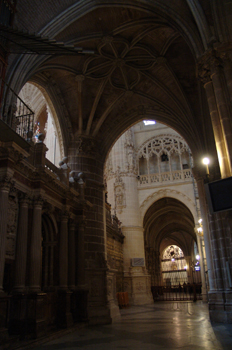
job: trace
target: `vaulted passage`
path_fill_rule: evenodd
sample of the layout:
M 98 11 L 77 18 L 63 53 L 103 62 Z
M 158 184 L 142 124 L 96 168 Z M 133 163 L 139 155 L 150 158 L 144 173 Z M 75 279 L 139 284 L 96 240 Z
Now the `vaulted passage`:
M 197 237 L 195 231 L 195 225 L 193 216 L 187 207 L 179 201 L 173 198 L 166 197 L 155 202 L 148 210 L 144 218 L 144 226 L 147 268 L 151 276 L 151 282 L 154 300 L 193 300 L 194 297 L 193 292 L 197 293 L 195 297 L 201 298 L 201 281 L 200 268 L 198 269 L 199 262 L 196 259 L 199 255 L 197 248 Z M 202 263 L 202 269 L 204 268 Z

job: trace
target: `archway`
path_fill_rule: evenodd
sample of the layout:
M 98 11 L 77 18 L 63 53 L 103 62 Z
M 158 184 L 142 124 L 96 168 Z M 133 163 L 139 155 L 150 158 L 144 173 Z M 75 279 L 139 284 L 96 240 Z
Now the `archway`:
M 28 82 L 24 85 L 19 94 L 19 96 L 31 109 L 35 113 L 33 131 L 33 141 L 37 143 L 37 138 L 38 134 L 43 133 L 45 138 L 44 142 L 48 149 L 46 153 L 46 158 L 50 161 L 57 166 L 61 160 L 64 156 L 64 149 L 62 133 L 55 109 L 45 89 L 43 89 L 40 85 L 33 83 Z
M 197 248 L 198 240 L 195 231 L 195 224 L 193 215 L 185 205 L 177 199 L 164 197 L 153 203 L 146 213 L 144 220 L 144 231 L 146 251 L 146 262 L 148 270 L 151 275 L 151 280 L 154 300 L 188 300 L 193 299 L 193 287 L 198 293 L 200 299 L 201 285 L 201 276 L 200 269 L 205 267 L 200 265 L 199 260 L 199 252 L 201 247 Z M 185 289 L 185 294 L 180 292 Z M 188 290 L 185 288 L 188 284 Z
M 196 281 L 196 273 L 192 270 L 195 257 L 194 247 L 199 243 L 195 231 L 195 226 L 198 225 L 199 205 L 195 192 L 195 183 L 193 178 L 191 152 L 187 144 L 177 132 L 162 124 L 157 122 L 152 125 L 147 125 L 142 121 L 129 129 L 117 140 L 108 156 L 105 166 L 105 183 L 107 187 L 107 201 L 111 204 L 112 214 L 118 217 L 125 239 L 122 247 L 124 263 L 124 288 L 129 294 L 132 303 L 139 303 L 135 296 L 135 290 L 143 289 L 142 275 L 150 276 L 152 286 L 162 286 L 161 255 L 168 245 L 178 245 L 183 252 L 187 260 L 187 278 L 185 282 L 193 282 L 193 274 Z M 168 156 L 166 169 L 161 166 L 163 153 Z M 133 286 L 133 270 L 141 278 Z M 184 284 L 183 278 L 180 278 L 178 283 Z M 144 156 L 144 161 L 141 166 L 140 158 Z M 200 282 L 200 271 L 197 278 Z M 145 283 L 147 291 L 150 288 Z M 148 297 L 143 295 L 144 301 Z M 109 260 L 111 257 L 111 252 L 109 252 Z

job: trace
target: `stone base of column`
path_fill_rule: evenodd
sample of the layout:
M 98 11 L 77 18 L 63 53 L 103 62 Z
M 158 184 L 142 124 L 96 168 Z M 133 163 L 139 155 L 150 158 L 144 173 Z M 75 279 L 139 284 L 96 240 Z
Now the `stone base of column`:
M 60 328 L 67 328 L 73 326 L 73 317 L 71 311 L 71 300 L 72 292 L 63 290 L 59 290 L 57 293 L 57 327 Z
M 8 336 L 8 331 L 7 326 L 8 314 L 10 298 L 3 293 L 1 293 L 0 296 L 0 344 L 4 344 L 6 340 L 7 342 Z
M 232 323 L 232 293 L 230 292 L 210 292 L 208 293 L 209 303 L 209 311 L 210 319 L 212 322 L 221 323 Z
M 120 313 L 118 303 L 116 297 L 116 278 L 115 273 L 118 271 L 116 270 L 111 269 L 110 271 L 107 271 L 107 293 L 108 307 L 110 312 L 110 316 L 112 320 L 112 323 L 121 318 L 121 314 Z
M 140 267 L 131 267 L 129 273 L 125 273 L 124 282 L 124 291 L 128 292 L 129 302 L 130 305 L 144 305 L 154 303 L 151 291 L 151 279 L 150 275 L 146 274 L 146 272 L 144 268 Z
M 208 295 L 206 290 L 202 289 L 202 294 L 201 292 L 202 297 L 202 301 L 205 303 L 209 302 L 208 301 Z
M 46 293 L 34 293 L 32 294 L 17 294 L 12 296 L 10 305 L 9 328 L 9 335 L 19 335 L 21 339 L 32 339 L 40 337 L 45 335 L 47 331 L 45 316 L 45 301 Z
M 88 300 L 88 292 L 89 294 L 88 286 L 82 286 L 84 287 L 76 288 L 73 292 L 73 293 L 71 297 L 71 314 L 72 312 L 74 322 L 88 322 L 88 314 L 87 310 Z
M 85 272 L 87 272 L 87 281 L 89 281 L 89 289 L 88 306 L 87 311 L 88 309 L 88 319 L 90 325 L 107 324 L 112 323 L 112 320 L 110 314 L 109 306 L 107 302 L 106 287 L 106 268 L 98 269 L 89 269 Z

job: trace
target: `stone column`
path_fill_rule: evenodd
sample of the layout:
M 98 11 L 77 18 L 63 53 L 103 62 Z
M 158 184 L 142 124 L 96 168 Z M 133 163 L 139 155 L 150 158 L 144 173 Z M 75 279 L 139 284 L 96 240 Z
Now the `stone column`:
M 68 212 L 64 212 L 61 218 L 60 227 L 60 233 L 59 252 L 59 289 L 66 290 L 68 289 Z
M 230 102 L 232 103 L 232 61 L 227 57 L 225 57 L 223 61 L 224 65 L 224 72 L 226 80 L 229 93 Z
M 76 261 L 77 265 L 76 264 L 77 280 L 77 286 L 80 290 L 82 288 L 86 289 L 85 278 L 85 243 L 84 239 L 85 235 L 85 231 L 86 221 L 81 218 L 79 218 L 78 223 L 78 233 L 76 238 L 77 240 L 77 257 Z
M 15 269 L 15 273 L 14 292 L 23 292 L 25 289 L 26 267 L 27 259 L 27 252 L 28 230 L 28 204 L 29 200 L 27 194 L 21 194 L 19 201 L 19 216 L 16 248 Z
M 224 178 L 230 175 L 229 165 L 228 160 L 226 154 L 226 148 L 223 136 L 222 126 L 221 125 L 220 118 L 217 107 L 217 104 L 214 92 L 213 85 L 211 80 L 207 81 L 204 86 L 205 88 L 208 101 L 209 108 L 213 129 L 215 141 L 218 157 L 219 164 L 222 178 Z
M 201 273 L 202 291 L 202 300 L 205 302 L 207 302 L 207 295 L 206 282 L 205 269 L 204 271 L 203 259 L 204 259 L 202 247 L 202 239 L 204 238 L 198 235 L 200 234 L 196 233 L 197 237 L 198 251 L 199 249 L 200 257 L 200 264 L 201 268 L 200 273 Z
M 35 197 L 34 201 L 33 216 L 31 239 L 30 255 L 29 268 L 30 273 L 29 276 L 29 291 L 34 292 L 39 292 L 41 289 L 41 265 L 42 261 L 41 260 L 42 256 L 41 252 L 42 248 L 42 212 L 43 200 L 40 195 Z
M 73 291 L 75 288 L 75 278 L 76 272 L 75 255 L 75 236 L 76 226 L 74 220 L 71 220 L 69 224 L 69 228 L 68 247 L 68 283 L 69 289 Z
M 82 175 L 82 179 L 86 184 L 84 191 L 84 196 L 80 195 L 84 208 L 82 218 L 86 220 L 86 226 L 79 225 L 77 241 L 80 246 L 84 245 L 84 249 L 78 249 L 77 266 L 77 289 L 80 290 L 81 285 L 85 285 L 85 291 L 89 289 L 88 298 L 88 319 L 90 324 L 103 323 L 111 322 L 110 312 L 107 304 L 106 287 L 106 271 L 107 269 L 105 256 L 104 225 L 104 220 L 103 207 L 105 204 L 103 200 L 103 193 L 104 189 L 103 180 L 103 161 L 102 157 L 98 152 L 98 146 L 96 140 L 90 137 L 78 136 L 77 134 L 77 139 L 74 141 L 69 149 L 69 165 L 73 171 L 77 174 L 76 181 L 78 184 L 80 192 L 83 193 L 83 187 L 80 182 Z
M 69 249 L 68 242 L 68 222 L 69 216 L 68 211 L 64 211 L 61 217 L 60 228 L 59 254 L 59 283 L 58 298 L 57 319 L 57 323 L 58 327 L 62 328 L 66 328 L 73 325 L 73 318 L 71 312 L 71 297 L 72 293 L 68 289 L 68 260 L 69 262 L 68 253 L 69 255 L 68 247 Z
M 225 85 L 221 63 L 217 58 L 213 57 L 211 60 L 211 76 L 213 84 L 215 96 L 219 113 L 224 138 L 229 165 L 230 176 L 232 172 L 232 136 L 231 117 L 229 108 L 228 103 L 226 99 L 225 92 Z
M 193 168 L 193 173 L 197 183 L 199 198 L 201 212 L 202 218 L 202 223 L 204 235 L 205 248 L 207 261 L 208 272 L 209 284 L 209 288 L 212 293 L 216 288 L 214 270 L 213 259 L 212 255 L 211 240 L 209 224 L 208 219 L 208 210 L 206 201 L 206 197 L 205 193 L 204 184 L 203 178 L 200 173 L 196 168 Z
M 185 260 L 186 260 L 187 268 L 188 283 L 192 284 L 193 282 L 193 273 L 192 264 L 192 260 L 191 256 L 184 256 Z
M 161 271 L 160 256 L 160 252 L 158 251 L 153 251 L 153 261 L 155 272 L 154 277 L 155 275 L 155 285 L 160 286 L 161 284 Z
M 8 197 L 11 185 L 11 179 L 8 175 L 1 181 L 0 186 L 0 293 L 3 292 L 3 281 L 4 275 L 5 259 L 5 255 L 7 231 L 7 223 L 8 201 Z

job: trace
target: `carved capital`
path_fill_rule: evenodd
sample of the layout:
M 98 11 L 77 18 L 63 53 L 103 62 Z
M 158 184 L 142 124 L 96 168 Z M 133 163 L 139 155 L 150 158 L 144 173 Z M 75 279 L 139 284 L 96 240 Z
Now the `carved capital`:
M 35 196 L 33 197 L 33 201 L 34 207 L 40 207 L 42 208 L 44 202 L 44 198 L 40 195 Z
M 29 203 L 31 199 L 27 193 L 23 193 L 21 192 L 18 197 L 20 205 L 24 206 L 29 204 Z
M 198 64 L 198 76 L 204 85 L 205 84 L 211 81 L 211 78 L 212 74 L 218 73 L 219 71 L 223 66 L 223 61 L 219 54 L 214 50 L 211 50 L 207 52 L 199 59 Z
M 77 141 L 76 142 L 76 154 L 85 155 L 92 155 L 96 153 L 98 148 L 97 145 L 97 141 L 94 139 L 82 137 L 78 137 Z
M 201 65 L 199 65 L 198 68 L 198 77 L 203 84 L 204 85 L 210 82 L 211 80 L 211 76 L 209 66 Z
M 0 185 L 0 190 L 5 192 L 9 192 L 14 185 L 15 183 L 10 176 L 6 175 L 8 176 L 6 176 L 1 180 Z
M 61 213 L 61 221 L 68 221 L 70 216 L 70 214 L 68 210 L 66 209 L 64 209 Z
M 83 229 L 85 228 L 87 224 L 87 220 L 86 220 L 85 216 L 80 216 L 78 217 L 77 218 L 77 223 L 79 228 L 83 228 Z

